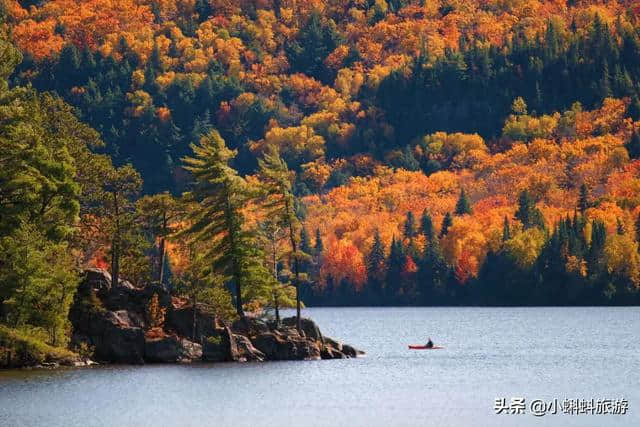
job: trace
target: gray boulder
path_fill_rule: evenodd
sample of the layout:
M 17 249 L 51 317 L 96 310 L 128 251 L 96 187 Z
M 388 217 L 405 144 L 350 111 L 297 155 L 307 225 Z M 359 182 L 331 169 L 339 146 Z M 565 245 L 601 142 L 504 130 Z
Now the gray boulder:
M 302 331 L 306 337 L 310 338 L 317 341 L 322 341 L 323 337 L 318 327 L 313 320 L 306 318 L 301 318 L 301 327 Z M 290 317 L 288 318 L 282 319 L 282 323 L 284 326 L 296 328 L 297 326 L 296 317 Z
M 233 361 L 238 361 L 242 362 L 249 361 L 264 361 L 265 357 L 264 353 L 254 347 L 248 337 L 241 335 L 234 334 L 233 337 L 236 345 L 232 346 L 231 357 Z
M 186 363 L 202 359 L 203 351 L 201 345 L 185 339 L 174 336 L 167 336 L 162 338 L 150 339 L 145 340 L 145 361 L 159 363 Z

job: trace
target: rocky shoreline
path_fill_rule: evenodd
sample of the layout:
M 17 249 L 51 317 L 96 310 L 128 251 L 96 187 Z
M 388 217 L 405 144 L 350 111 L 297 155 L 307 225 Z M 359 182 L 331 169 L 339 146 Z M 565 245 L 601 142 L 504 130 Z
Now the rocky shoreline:
M 194 307 L 184 299 L 172 297 L 164 287 L 157 283 L 138 289 L 125 280 L 113 285 L 109 273 L 99 269 L 88 269 L 79 287 L 69 314 L 73 329 L 71 341 L 72 348 L 83 349 L 91 354 L 90 359 L 100 363 L 121 363 L 132 364 L 155 363 L 230 362 L 286 360 L 310 360 L 350 358 L 364 355 L 362 351 L 323 335 L 316 324 L 310 319 L 302 319 L 301 334 L 296 330 L 294 317 L 283 319 L 280 325 L 253 317 L 237 320 L 231 325 L 223 322 L 205 306 L 198 304 Z M 151 327 L 148 310 L 152 298 L 156 299 L 160 310 L 164 313 L 162 326 Z

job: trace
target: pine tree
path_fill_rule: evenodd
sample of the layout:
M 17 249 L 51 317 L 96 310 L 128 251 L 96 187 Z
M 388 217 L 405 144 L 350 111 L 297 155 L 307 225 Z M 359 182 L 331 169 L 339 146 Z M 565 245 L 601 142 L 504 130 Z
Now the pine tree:
M 628 108 L 628 113 L 629 117 L 636 121 L 640 120 L 640 99 L 636 94 L 632 99 L 630 104 Z
M 320 80 L 324 80 L 324 60 L 337 46 L 340 40 L 340 37 L 334 26 L 324 22 L 322 15 L 318 12 L 312 12 L 307 19 L 306 23 L 301 26 L 295 38 L 285 46 L 286 55 L 293 71 L 300 72 Z
M 442 293 L 444 289 L 447 280 L 448 268 L 440 247 L 439 240 L 436 236 L 425 244 L 424 254 L 419 265 L 418 275 L 419 291 L 423 304 L 432 303 L 431 299 L 437 295 Z
M 282 254 L 279 245 L 282 238 L 282 234 L 283 230 L 278 223 L 278 218 L 271 218 L 260 223 L 258 228 L 260 240 L 264 248 L 264 251 L 267 255 L 267 264 L 269 264 L 273 278 L 273 286 L 271 290 L 272 303 L 275 314 L 276 324 L 280 325 L 280 308 L 284 307 L 291 308 L 295 307 L 296 303 L 295 298 L 295 290 L 291 285 L 288 280 L 283 281 L 279 273 L 279 266 Z
M 199 145 L 191 144 L 195 156 L 183 158 L 185 169 L 193 174 L 196 183 L 193 190 L 184 195 L 185 200 L 191 203 L 191 211 L 187 216 L 190 226 L 180 233 L 189 237 L 193 243 L 202 242 L 207 244 L 203 254 L 211 261 L 212 272 L 220 275 L 224 281 L 232 281 L 235 287 L 235 297 L 236 313 L 244 319 L 243 292 L 258 294 L 258 290 L 272 283 L 272 277 L 264 266 L 262 252 L 256 243 L 254 233 L 245 227 L 245 219 L 242 210 L 252 195 L 245 181 L 228 163 L 235 157 L 236 152 L 228 149 L 218 131 L 213 131 L 200 139 Z
M 420 232 L 424 235 L 426 239 L 431 240 L 434 235 L 434 228 L 432 219 L 427 209 L 425 209 L 422 214 L 420 222 Z
M 401 277 L 406 261 L 406 251 L 401 239 L 397 239 L 393 236 L 386 264 L 386 279 L 385 277 L 387 303 L 397 297 L 401 284 Z
M 625 228 L 624 224 L 620 218 L 618 216 L 617 221 L 616 231 L 618 235 L 624 235 L 625 233 Z
M 406 218 L 404 226 L 404 237 L 409 240 L 412 240 L 415 236 L 416 232 L 415 219 L 413 212 L 409 211 L 408 211 L 406 215 Z
M 104 177 L 105 185 L 100 198 L 102 202 L 101 217 L 107 218 L 105 225 L 110 235 L 111 247 L 111 272 L 112 282 L 115 286 L 119 283 L 120 261 L 126 248 L 136 236 L 130 232 L 135 228 L 135 210 L 134 199 L 141 189 L 142 182 L 138 172 L 129 164 L 116 169 L 110 169 Z
M 587 188 L 586 184 L 583 183 L 580 188 L 580 191 L 578 203 L 578 207 L 582 215 L 584 215 L 586 211 L 589 207 L 590 205 L 588 188 Z
M 640 214 L 639 214 L 635 222 L 635 230 L 636 242 L 639 242 L 640 244 Z
M 152 241 L 159 241 L 158 246 L 158 258 L 155 264 L 155 269 L 154 280 L 164 284 L 165 280 L 166 248 L 166 240 L 171 234 L 175 232 L 175 223 L 184 212 L 183 208 L 177 199 L 166 192 L 150 196 L 146 196 L 140 199 L 136 203 L 137 217 L 142 224 L 143 229 L 152 236 Z
M 310 259 L 310 255 L 301 249 L 300 234 L 301 225 L 296 212 L 296 200 L 292 190 L 295 173 L 290 172 L 285 162 L 280 156 L 275 146 L 270 146 L 258 162 L 259 168 L 259 177 L 265 196 L 264 205 L 269 215 L 279 219 L 284 228 L 288 230 L 288 236 L 291 249 L 290 257 L 293 268 L 294 280 L 294 286 L 296 290 L 296 310 L 297 328 L 301 332 L 301 309 L 300 288 L 302 279 L 301 264 Z
M 385 257 L 385 253 L 383 245 L 380 236 L 379 230 L 376 229 L 374 236 L 374 241 L 368 255 L 366 259 L 367 269 L 371 276 L 378 275 L 383 271 L 384 267 Z
M 591 232 L 591 243 L 586 257 L 588 273 L 592 280 L 596 280 L 605 271 L 604 258 L 604 252 L 606 241 L 606 228 L 603 222 L 594 220 L 592 223 Z
M 472 213 L 472 210 L 470 202 L 466 194 L 464 189 L 462 189 L 458 200 L 455 209 L 455 214 L 459 216 Z
M 321 255 L 324 251 L 324 246 L 322 238 L 320 232 L 319 228 L 317 228 L 315 234 L 315 240 L 314 253 L 317 257 Z
M 519 194 L 518 201 L 518 208 L 515 214 L 516 219 L 520 220 L 526 230 L 533 227 L 545 228 L 544 218 L 539 209 L 535 206 L 535 202 L 526 188 Z
M 625 146 L 629 154 L 629 158 L 636 159 L 640 158 L 640 134 L 635 129 L 629 141 Z
M 532 199 L 530 198 L 528 190 L 524 189 L 519 195 L 518 200 L 518 208 L 515 214 L 516 219 L 520 220 L 525 228 L 529 228 L 531 225 L 531 215 L 532 207 L 534 203 Z
M 505 215 L 503 224 L 502 241 L 505 242 L 511 239 L 511 234 L 509 221 L 507 216 Z
M 300 236 L 300 248 L 303 253 L 310 255 L 314 252 L 313 248 L 311 245 L 311 241 L 309 236 L 305 227 L 301 227 Z M 303 271 L 306 271 L 307 262 L 303 262 Z
M 453 225 L 453 219 L 450 213 L 451 212 L 447 212 L 444 217 L 442 223 L 441 227 L 440 238 L 444 237 L 448 232 L 449 227 Z
M 374 236 L 374 240 L 370 250 L 366 257 L 366 262 L 368 285 L 370 287 L 375 299 L 376 300 L 382 296 L 383 285 L 385 270 L 385 251 L 380 237 L 379 230 L 376 229 Z

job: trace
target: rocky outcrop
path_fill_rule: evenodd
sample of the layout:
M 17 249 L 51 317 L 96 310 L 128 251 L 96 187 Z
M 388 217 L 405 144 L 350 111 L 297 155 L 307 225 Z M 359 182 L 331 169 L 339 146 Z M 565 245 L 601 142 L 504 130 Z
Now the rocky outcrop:
M 140 298 L 126 299 L 125 294 L 132 294 L 133 287 L 125 282 L 121 282 L 121 286 L 111 286 L 111 276 L 103 270 L 86 270 L 85 278 L 80 285 L 76 293 L 69 315 L 70 320 L 73 327 L 72 338 L 72 345 L 79 348 L 84 345 L 93 349 L 95 359 L 100 361 L 137 364 L 144 362 L 145 333 L 144 309 L 133 309 L 134 305 Z M 122 302 L 121 306 L 117 301 Z
M 301 333 L 297 330 L 295 317 L 283 319 L 281 324 L 269 323 L 251 316 L 237 320 L 230 326 L 222 324 L 206 306 L 200 304 L 193 306 L 183 299 L 172 297 L 163 286 L 156 284 L 138 288 L 125 281 L 112 285 L 110 276 L 105 270 L 91 269 L 85 272 L 85 277 L 78 289 L 69 316 L 73 327 L 72 344 L 77 347 L 93 349 L 93 358 L 98 361 L 121 363 L 183 363 L 195 361 L 220 362 L 245 362 L 275 360 L 302 360 L 339 359 L 358 356 L 364 353 L 324 336 L 316 324 L 310 319 L 301 318 Z M 147 310 L 154 294 L 158 296 L 158 307 L 165 313 L 163 324 L 159 328 L 157 322 L 147 318 Z
M 199 342 L 203 342 L 207 337 L 219 335 L 220 325 L 215 315 L 209 311 L 207 307 L 201 304 L 197 304 L 195 310 L 195 332 L 194 329 L 194 310 L 193 306 L 184 304 L 180 300 L 172 302 L 171 306 L 166 315 L 165 325 L 165 329 L 174 333 L 180 336 L 188 337 L 194 341 Z
M 145 342 L 145 351 L 144 358 L 146 362 L 167 363 L 174 363 L 178 362 L 183 363 L 202 359 L 203 353 L 202 346 L 186 339 L 175 336 L 165 336 L 167 337 L 147 339 Z
M 313 339 L 313 340 L 322 341 L 323 337 L 317 325 L 310 319 L 305 318 L 301 318 L 301 329 L 305 337 Z M 296 317 L 290 317 L 282 320 L 282 325 L 292 328 L 296 328 L 297 326 Z
M 260 351 L 264 353 L 269 360 L 316 360 L 321 358 L 321 345 L 319 341 L 309 340 L 304 338 L 297 334 L 286 334 L 279 331 L 261 333 L 252 340 L 254 344 Z
M 236 344 L 230 348 L 230 357 L 232 361 L 244 362 L 249 361 L 262 361 L 266 360 L 265 354 L 255 348 L 251 340 L 247 336 L 235 334 L 232 336 Z

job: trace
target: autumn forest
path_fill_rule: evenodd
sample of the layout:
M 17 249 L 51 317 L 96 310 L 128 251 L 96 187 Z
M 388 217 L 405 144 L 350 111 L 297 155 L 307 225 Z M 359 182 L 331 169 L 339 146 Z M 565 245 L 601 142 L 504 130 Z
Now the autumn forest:
M 83 267 L 99 267 L 137 286 L 160 281 L 175 295 L 211 305 L 222 316 L 231 319 L 249 312 L 279 316 L 279 308 L 309 305 L 634 305 L 640 303 L 640 8 L 634 0 L 239 0 L 0 0 L 0 323 L 40 334 L 48 344 L 64 345 L 69 329 L 67 314 Z

